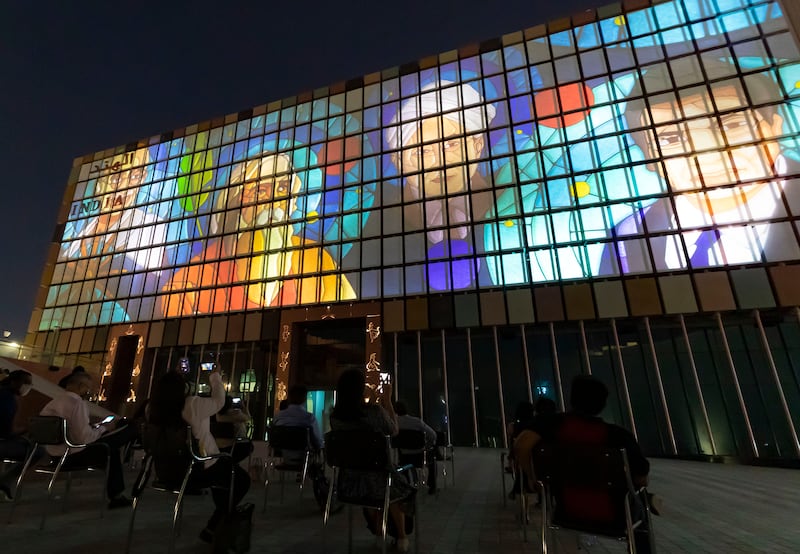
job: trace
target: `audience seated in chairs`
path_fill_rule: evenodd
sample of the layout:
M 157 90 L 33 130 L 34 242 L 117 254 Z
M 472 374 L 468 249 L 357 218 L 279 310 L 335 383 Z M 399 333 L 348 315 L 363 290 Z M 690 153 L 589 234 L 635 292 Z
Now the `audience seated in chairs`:
M 429 494 L 435 494 L 437 489 L 436 445 L 437 441 L 437 433 L 420 418 L 409 414 L 406 404 L 402 400 L 394 403 L 395 411 L 398 417 L 398 425 L 400 433 L 404 431 L 413 431 L 424 433 L 425 439 L 424 450 L 398 448 L 398 464 L 411 464 L 417 467 L 421 467 L 421 458 L 427 466 L 427 484 Z
M 392 405 L 392 384 L 384 384 L 381 393 L 376 393 L 375 389 L 366 385 L 363 371 L 355 369 L 342 372 L 336 387 L 337 399 L 330 418 L 331 431 L 371 431 L 394 437 L 398 432 L 397 416 Z M 384 474 L 342 471 L 336 481 L 337 494 L 343 497 L 372 497 L 376 499 L 383 499 L 385 492 L 386 482 Z M 408 552 L 409 542 L 406 531 L 406 515 L 403 502 L 392 501 L 389 505 L 388 511 L 397 531 L 397 547 L 400 552 Z M 414 492 L 414 488 L 402 473 L 393 477 L 390 495 L 392 500 L 411 497 Z M 376 530 L 381 529 L 382 514 L 378 509 L 369 510 L 370 528 Z
M 557 405 L 553 400 L 544 396 L 539 396 L 534 405 L 527 402 L 521 403 L 517 411 L 517 417 L 513 423 L 509 425 L 509 442 L 512 446 L 509 456 L 509 463 L 514 465 L 514 450 L 513 445 L 515 440 L 523 431 L 536 428 L 538 422 L 545 421 L 557 413 Z M 526 482 L 526 492 L 532 492 L 533 484 L 525 480 L 525 474 L 520 472 L 515 465 L 514 476 L 514 484 L 509 496 L 513 499 L 521 490 L 522 483 Z M 541 495 L 537 490 L 538 496 L 537 505 L 541 504 Z
M 583 445 L 624 450 L 628 460 L 633 483 L 637 487 L 643 487 L 648 483 L 649 463 L 643 455 L 635 437 L 627 430 L 602 420 L 599 415 L 605 407 L 608 395 L 608 390 L 604 383 L 591 376 L 579 375 L 572 382 L 570 403 L 572 408 L 569 412 L 544 416 L 536 420 L 530 428 L 520 433 L 514 444 L 515 457 L 520 468 L 526 475 L 530 483 L 534 481 L 532 458 L 535 446 L 540 443 L 557 446 L 568 445 Z M 642 518 L 646 522 L 637 528 L 635 535 L 636 550 L 639 554 L 651 552 L 649 530 L 646 524 L 647 518 Z
M 12 485 L 18 483 L 25 461 L 31 453 L 33 446 L 29 440 L 24 436 L 25 428 L 14 428 L 19 399 L 27 395 L 32 385 L 32 375 L 22 370 L 11 371 L 0 384 L 0 461 L 10 463 L 11 467 L 0 474 L 0 502 L 9 502 L 13 500 Z M 31 463 L 35 463 L 45 455 L 44 449 L 39 448 Z
M 274 427 L 288 426 L 309 428 L 311 432 L 311 447 L 318 452 L 323 446 L 323 439 L 320 431 L 320 427 L 314 415 L 306 410 L 306 404 L 308 392 L 307 387 L 301 384 L 295 384 L 290 387 L 288 393 L 288 404 L 286 408 L 276 413 L 272 423 Z M 285 463 L 294 464 L 302 464 L 306 451 L 283 451 L 282 456 Z
M 200 456 L 211 456 L 220 452 L 215 439 L 210 430 L 210 418 L 221 409 L 225 401 L 225 391 L 219 370 L 215 369 L 209 375 L 211 390 L 211 397 L 187 396 L 188 387 L 182 375 L 176 372 L 169 372 L 160 379 L 152 395 L 148 410 L 148 422 L 153 425 L 171 429 L 184 429 L 188 424 L 198 444 L 198 452 Z M 201 540 L 212 543 L 218 526 L 231 506 L 237 506 L 248 491 L 250 484 L 250 478 L 246 471 L 232 461 L 231 457 L 221 457 L 208 460 L 194 468 L 190 476 L 189 488 L 211 488 L 215 509 L 200 535 Z M 233 489 L 231 494 L 231 474 L 233 470 Z
M 87 444 L 85 448 L 71 450 L 64 462 L 65 471 L 73 467 L 104 467 L 108 462 L 107 493 L 110 509 L 130 506 L 131 502 L 123 493 L 125 489 L 121 453 L 135 436 L 136 430 L 127 424 L 125 420 L 116 419 L 109 422 L 95 425 L 90 424 L 88 407 L 84 399 L 90 392 L 92 387 L 92 378 L 88 373 L 78 372 L 71 375 L 65 382 L 66 392 L 46 404 L 39 415 L 46 416 L 57 416 L 66 420 L 69 441 L 74 444 Z M 63 455 L 67 447 L 63 445 L 49 445 L 45 448 L 52 457 L 59 457 Z
M 220 451 L 229 453 L 233 458 L 234 463 L 238 463 L 250 456 L 254 448 L 249 436 L 248 426 L 253 419 L 247 407 L 241 398 L 233 398 L 226 395 L 224 405 L 220 411 L 212 417 L 211 431 L 215 438 Z

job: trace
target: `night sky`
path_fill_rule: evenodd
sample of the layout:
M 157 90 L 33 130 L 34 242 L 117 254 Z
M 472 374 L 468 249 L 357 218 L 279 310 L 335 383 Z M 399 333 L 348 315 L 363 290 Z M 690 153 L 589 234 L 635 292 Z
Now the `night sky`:
M 594 0 L 404 0 L 393 5 L 384 1 L 211 2 L 206 0 L 145 2 L 62 1 L 3 2 L 0 11 L 0 163 L 3 173 L 0 230 L 4 246 L 0 276 L 0 329 L 12 331 L 11 340 L 23 341 L 73 158 L 134 141 L 337 82 L 398 65 L 568 15 L 605 2 Z

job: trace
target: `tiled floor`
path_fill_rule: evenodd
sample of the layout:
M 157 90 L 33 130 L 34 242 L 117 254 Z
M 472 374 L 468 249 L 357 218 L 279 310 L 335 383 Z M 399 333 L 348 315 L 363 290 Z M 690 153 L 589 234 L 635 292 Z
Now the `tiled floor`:
M 797 523 L 800 512 L 800 471 L 794 470 L 662 460 L 652 460 L 651 489 L 665 499 L 664 515 L 655 520 L 658 552 L 724 553 L 753 552 L 800 552 L 800 527 Z M 539 512 L 533 512 L 534 524 L 528 528 L 528 542 L 524 542 L 513 502 L 503 507 L 500 480 L 499 450 L 456 449 L 456 487 L 449 486 L 436 497 L 424 497 L 419 528 L 420 552 L 428 554 L 515 553 L 540 552 L 536 528 Z M 73 483 L 69 509 L 62 513 L 60 503 L 53 503 L 45 530 L 38 531 L 45 484 L 41 479 L 31 482 L 10 526 L 5 524 L 8 507 L 0 504 L 1 553 L 79 553 L 98 554 L 123 552 L 130 510 L 107 512 L 101 520 L 98 509 L 98 480 L 91 476 Z M 321 517 L 309 492 L 302 499 L 288 483 L 283 504 L 279 504 L 279 494 L 271 494 L 269 509 L 263 516 L 260 512 L 263 489 L 255 482 L 247 499 L 257 504 L 251 553 L 347 552 L 347 511 L 334 516 L 328 530 L 323 534 Z M 172 496 L 148 490 L 143 500 L 137 518 L 133 554 L 154 554 L 168 551 Z M 210 548 L 195 538 L 212 508 L 209 497 L 188 497 L 185 507 L 182 536 L 178 537 L 176 552 L 210 552 Z M 359 512 L 354 513 L 354 552 L 378 552 Z M 602 540 L 589 547 L 588 552 L 625 552 L 622 545 Z M 567 535 L 561 541 L 574 551 L 577 539 Z M 135 477 L 127 475 L 129 485 Z

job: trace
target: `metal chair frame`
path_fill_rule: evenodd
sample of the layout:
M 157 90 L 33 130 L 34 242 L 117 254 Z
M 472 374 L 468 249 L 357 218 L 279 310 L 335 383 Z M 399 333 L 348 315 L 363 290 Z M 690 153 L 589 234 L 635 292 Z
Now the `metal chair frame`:
M 203 456 L 197 453 L 194 448 L 194 439 L 191 428 L 187 426 L 186 430 L 189 458 L 187 462 L 187 467 L 179 488 L 175 489 L 164 486 L 151 485 L 152 489 L 177 495 L 173 509 L 171 537 L 170 541 L 169 552 L 174 552 L 176 535 L 180 535 L 183 501 L 193 468 L 197 464 L 216 459 L 231 458 L 231 454 L 223 452 L 216 454 Z M 145 458 L 133 489 L 132 507 L 126 544 L 125 553 L 130 554 L 133 535 L 136 513 L 143 493 L 151 476 L 154 459 L 153 454 L 146 451 Z M 234 468 L 232 465 L 229 487 L 229 511 L 233 510 L 234 481 L 235 477 Z
M 323 519 L 323 530 L 327 527 L 331 512 L 334 492 L 337 488 L 341 470 L 384 472 L 386 476 L 386 482 L 382 504 L 368 504 L 342 500 L 337 493 L 337 501 L 348 506 L 348 552 L 352 552 L 352 507 L 356 506 L 382 510 L 381 528 L 382 554 L 386 553 L 387 524 L 390 504 L 403 499 L 391 500 L 390 493 L 394 475 L 414 469 L 412 465 L 395 467 L 391 460 L 391 446 L 390 437 L 371 431 L 332 431 L 326 434 L 326 462 L 333 470 L 333 478 L 328 493 Z M 350 435 L 350 440 L 362 447 L 360 451 L 361 459 L 352 464 L 355 460 L 342 459 L 341 454 L 336 451 L 337 437 L 341 437 Z M 414 543 L 416 552 L 419 552 L 419 526 L 417 526 Z M 416 496 L 414 494 L 415 518 L 419 514 Z M 411 482 L 416 486 L 419 484 Z
M 454 451 L 454 446 L 450 443 L 447 435 L 443 432 L 438 432 L 436 447 L 442 449 L 443 458 L 441 466 L 442 468 L 442 487 L 443 489 L 447 487 L 447 479 L 448 475 L 447 466 L 447 462 L 450 463 L 452 486 L 455 486 L 455 474 Z
M 18 478 L 16 493 L 7 519 L 10 524 L 19 499 L 22 484 L 27 473 L 31 466 L 39 446 L 49 445 L 54 446 L 65 445 L 65 451 L 58 459 L 54 468 L 38 466 L 33 468 L 34 473 L 51 474 L 47 491 L 47 497 L 40 524 L 40 530 L 44 529 L 49 505 L 53 495 L 53 490 L 56 479 L 62 471 L 68 475 L 62 508 L 65 512 L 68 494 L 71 489 L 71 477 L 73 472 L 80 471 L 102 471 L 104 475 L 104 485 L 101 489 L 101 502 L 100 517 L 104 517 L 106 486 L 109 472 L 110 458 L 110 448 L 102 443 L 94 443 L 104 446 L 106 450 L 106 462 L 105 467 L 90 467 L 62 468 L 69 454 L 77 448 L 84 448 L 91 445 L 87 444 L 72 443 L 69 439 L 67 421 L 63 418 L 56 416 L 35 416 L 30 419 L 29 431 L 32 441 L 32 447 Z M 56 458 L 51 457 L 50 466 Z
M 283 503 L 285 483 L 283 478 L 284 472 L 300 472 L 301 476 L 299 486 L 300 494 L 302 498 L 303 491 L 313 452 L 311 440 L 311 428 L 304 426 L 274 426 L 269 429 L 268 438 L 268 455 L 264 465 L 264 495 L 262 513 L 266 513 L 271 473 L 278 472 L 280 476 L 280 502 Z M 302 464 L 275 463 L 277 459 L 283 459 L 276 453 L 283 451 L 305 451 L 304 459 Z
M 395 460 L 398 465 L 412 465 L 415 469 L 420 470 L 419 484 L 423 487 L 427 485 L 428 479 L 428 456 L 429 454 L 426 442 L 426 436 L 424 431 L 401 429 L 398 434 L 390 438 L 391 445 L 395 452 L 396 457 Z M 403 454 L 400 450 L 419 450 L 411 454 Z
M 606 528 L 576 524 L 574 521 L 553 521 L 558 499 L 552 483 L 557 480 L 568 482 L 576 477 L 571 474 L 565 475 L 564 463 L 552 462 L 554 448 L 550 446 L 537 446 L 535 450 L 534 465 L 541 476 L 537 482 L 542 488 L 543 496 L 541 516 L 542 553 L 548 554 L 549 530 L 566 529 L 614 539 L 620 541 L 626 541 L 629 554 L 636 554 L 636 547 L 634 535 L 636 529 L 646 523 L 651 552 L 655 553 L 655 542 L 649 506 L 646 499 L 647 491 L 645 487 L 636 488 L 633 483 L 627 455 L 624 449 L 593 448 L 596 456 L 603 456 L 607 466 L 612 468 L 612 475 L 606 475 L 606 484 L 610 494 L 612 489 L 620 490 L 624 488 L 624 495 L 620 497 L 623 504 L 624 522 L 624 531 L 620 533 L 613 530 L 615 526 L 606 524 Z M 641 516 L 634 521 L 633 504 L 639 504 Z M 580 446 L 571 450 L 588 451 L 590 447 Z M 559 455 L 564 456 L 565 452 L 560 450 Z M 543 463 L 539 460 L 551 461 Z

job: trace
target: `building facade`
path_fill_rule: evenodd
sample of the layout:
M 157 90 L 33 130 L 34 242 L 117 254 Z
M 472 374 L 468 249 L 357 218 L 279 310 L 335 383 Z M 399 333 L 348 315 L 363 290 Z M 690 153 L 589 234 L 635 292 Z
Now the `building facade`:
M 776 0 L 668 0 L 602 8 L 133 143 L 79 158 L 71 173 L 27 339 L 28 346 L 96 362 L 101 400 L 120 410 L 137 404 L 166 369 L 182 369 L 203 389 L 203 371 L 217 365 L 226 371 L 231 392 L 249 397 L 259 433 L 292 382 L 310 385 L 314 410 L 325 411 L 337 373 L 358 366 L 377 387 L 382 373 L 392 374 L 397 395 L 458 445 L 504 446 L 506 424 L 517 403 L 543 395 L 568 405 L 570 379 L 581 372 L 599 375 L 612 390 L 606 417 L 633 430 L 649 455 L 724 456 L 767 461 L 800 459 L 800 392 L 800 191 L 800 53 L 790 5 Z

